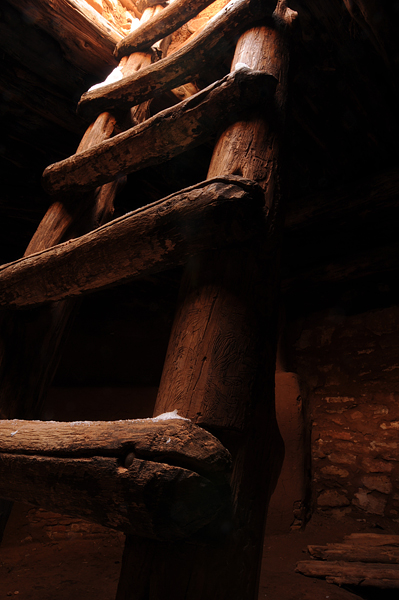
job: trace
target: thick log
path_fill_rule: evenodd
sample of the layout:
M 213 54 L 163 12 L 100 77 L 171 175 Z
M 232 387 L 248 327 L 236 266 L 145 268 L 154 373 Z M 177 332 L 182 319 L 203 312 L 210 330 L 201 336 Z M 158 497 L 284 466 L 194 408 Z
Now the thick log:
M 107 422 L 99 421 L 57 422 L 14 420 L 0 421 L 0 453 L 49 456 L 63 458 L 84 458 L 96 456 L 118 457 L 123 459 L 133 452 L 136 458 L 166 463 L 196 471 L 206 477 L 226 476 L 231 466 L 231 458 L 228 452 L 216 438 L 204 430 L 192 424 L 189 420 L 179 418 L 176 411 L 161 416 L 156 419 L 142 419 Z
M 201 33 L 179 50 L 138 74 L 116 83 L 105 86 L 97 90 L 87 92 L 82 96 L 78 106 L 78 112 L 81 116 L 89 118 L 105 110 L 124 107 L 136 104 L 183 84 L 196 79 L 207 63 L 224 54 L 238 34 L 265 15 L 270 15 L 273 11 L 276 3 L 271 0 L 234 0 L 209 21 L 207 25 Z
M 41 303 L 78 295 L 84 292 L 97 290 L 181 264 L 190 256 L 206 248 L 216 248 L 223 244 L 246 240 L 262 232 L 262 203 L 260 189 L 253 182 L 234 176 L 204 182 L 121 217 L 86 235 L 4 266 L 0 268 L 1 292 L 1 304 L 12 307 L 32 306 Z
M 268 501 L 280 471 L 283 451 L 276 423 L 273 401 L 276 339 L 277 277 L 276 245 L 272 254 L 265 253 L 263 242 L 247 244 L 242 252 L 202 253 L 186 269 L 161 382 L 164 398 L 159 392 L 155 412 L 163 412 L 161 407 L 176 404 L 181 414 L 207 426 L 232 452 L 234 464 L 231 482 L 234 516 L 213 532 L 213 537 L 205 548 L 187 544 L 151 544 L 152 568 L 146 574 L 147 588 L 141 580 L 138 590 L 133 584 L 139 577 L 140 554 L 148 554 L 149 545 L 142 543 L 135 548 L 133 540 L 127 540 L 117 600 L 158 600 L 169 597 L 179 600 L 250 600 L 258 596 L 258 575 L 263 543 L 263 524 Z M 283 34 L 275 22 L 269 21 L 246 32 L 239 41 L 233 63 L 244 62 L 254 68 L 266 69 L 279 79 L 274 105 L 277 112 L 267 125 L 265 111 L 246 113 L 246 119 L 224 132 L 215 150 L 210 169 L 215 174 L 219 162 L 223 175 L 227 164 L 235 162 L 237 168 L 261 183 L 274 218 L 270 230 L 276 243 L 282 224 L 279 212 L 281 199 L 280 176 L 280 147 L 287 86 L 288 51 Z M 280 23 L 291 23 L 293 14 L 280 2 L 275 19 Z M 250 141 L 245 133 L 248 126 L 252 128 Z
M 60 43 L 65 58 L 77 67 L 92 75 L 103 76 L 110 67 L 116 66 L 116 61 L 112 54 L 115 44 L 121 40 L 123 36 L 111 27 L 108 22 L 85 2 L 81 0 L 35 0 L 34 4 L 29 0 L 7 0 L 24 15 L 26 20 L 47 32 Z
M 399 565 L 386 565 L 370 563 L 355 562 L 347 563 L 340 561 L 302 561 L 297 563 L 296 571 L 311 577 L 325 578 L 331 583 L 335 583 L 341 585 L 357 585 L 367 587 L 378 587 L 384 589 L 399 589 Z
M 215 518 L 226 502 L 226 491 L 195 472 L 165 464 L 131 457 L 125 467 L 117 457 L 69 458 L 47 457 L 34 455 L 30 456 L 1 453 L 0 458 L 0 494 L 10 500 L 29 503 L 56 512 L 65 513 L 99 523 L 105 526 L 121 530 L 129 534 L 158 539 L 175 539 L 192 535 Z
M 66 192 L 89 189 L 108 182 L 121 174 L 127 174 L 152 165 L 158 164 L 202 143 L 221 128 L 231 122 L 247 107 L 266 103 L 275 89 L 276 81 L 274 77 L 262 71 L 254 71 L 248 68 L 242 68 L 230 74 L 191 97 L 168 109 L 162 111 L 138 126 L 132 128 L 93 148 L 47 167 L 43 175 L 43 184 L 48 193 Z
M 157 41 L 171 34 L 213 2 L 215 0 L 174 0 L 163 12 L 139 27 L 120 41 L 117 45 L 114 51 L 114 55 L 119 59 L 123 56 L 136 52 L 148 49 Z
M 337 543 L 335 544 L 328 544 L 325 546 L 318 546 L 312 545 L 308 546 L 308 550 L 311 556 L 318 559 L 333 561 L 364 562 L 371 563 L 399 564 L 399 546 L 393 547 L 388 545 L 378 546 L 374 546 L 344 543 Z
M 131 534 L 158 539 L 172 539 L 191 535 L 215 518 L 227 501 L 226 477 L 231 467 L 231 456 L 215 437 L 173 413 L 154 419 L 108 422 L 79 422 L 65 423 L 15 420 L 0 422 L 0 494 L 5 498 L 44 507 L 50 510 L 75 515 Z

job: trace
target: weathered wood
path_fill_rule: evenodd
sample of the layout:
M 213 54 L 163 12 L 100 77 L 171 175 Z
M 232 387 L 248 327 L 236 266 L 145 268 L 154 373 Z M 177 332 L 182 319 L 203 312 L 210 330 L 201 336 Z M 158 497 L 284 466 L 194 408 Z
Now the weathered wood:
M 185 419 L 179 418 L 177 412 L 163 415 L 157 419 L 141 419 L 106 422 L 102 421 L 87 421 L 67 422 L 12 420 L 0 421 L 0 453 L 49 456 L 64 458 L 85 458 L 95 456 L 102 456 L 123 458 L 133 452 L 136 458 L 171 464 L 193 470 L 207 477 L 223 476 L 227 474 L 231 466 L 231 458 L 228 452 L 214 436 Z
M 16 261 L 0 268 L 1 292 L 1 304 L 9 306 L 22 307 L 78 295 L 84 292 L 96 290 L 175 266 L 185 261 L 187 257 L 206 248 L 215 248 L 227 243 L 241 242 L 262 232 L 262 203 L 260 189 L 253 182 L 237 177 L 225 177 L 206 181 L 121 217 L 88 234 L 55 247 Z
M 231 483 L 234 515 L 219 528 L 213 528 L 213 538 L 206 547 L 184 544 L 151 544 L 152 566 L 145 589 L 142 580 L 136 594 L 134 583 L 140 576 L 136 566 L 140 564 L 140 554 L 148 552 L 149 544 L 127 542 L 117 600 L 158 600 L 169 597 L 179 600 L 244 600 L 257 597 L 259 567 L 263 543 L 263 525 L 267 504 L 279 472 L 283 456 L 280 437 L 276 425 L 273 400 L 276 334 L 275 330 L 277 298 L 276 288 L 277 270 L 275 255 L 265 256 L 265 249 L 262 243 L 247 244 L 242 252 L 203 253 L 187 266 L 161 382 L 164 397 L 159 393 L 155 410 L 163 413 L 161 406 L 176 406 L 184 417 L 190 415 L 195 422 L 205 424 L 232 451 L 234 464 Z M 276 23 L 268 21 L 264 25 L 251 29 L 242 36 L 237 48 L 233 64 L 244 62 L 255 68 L 267 69 L 279 79 L 274 105 L 276 112 L 269 126 L 260 124 L 267 115 L 262 111 L 246 114 L 246 120 L 221 135 L 225 155 L 239 155 L 239 168 L 244 169 L 250 156 L 251 179 L 261 180 L 274 218 L 271 230 L 275 242 L 282 223 L 277 215 L 281 198 L 279 157 L 287 82 L 288 52 L 285 39 Z M 275 19 L 282 23 L 290 23 L 293 14 L 280 2 Z M 245 129 L 255 118 L 260 121 L 249 145 L 245 134 Z M 210 169 L 215 173 L 220 155 L 216 148 Z M 224 156 L 220 170 L 232 160 Z M 231 139 L 229 144 L 223 142 L 224 138 Z
M 36 26 L 47 32 L 60 43 L 65 58 L 74 65 L 88 73 L 97 75 L 101 77 L 106 73 L 109 68 L 116 65 L 116 61 L 112 54 L 115 44 L 122 39 L 122 35 L 111 27 L 107 21 L 86 3 L 79 0 L 36 0 L 34 4 L 29 0 L 7 0 L 16 8 L 23 13 L 28 22 L 34 22 Z
M 105 110 L 124 107 L 136 104 L 183 84 L 196 79 L 206 64 L 225 53 L 236 36 L 262 17 L 273 12 L 275 4 L 272 0 L 234 0 L 209 21 L 207 25 L 201 33 L 177 51 L 136 75 L 130 77 L 125 80 L 83 94 L 78 106 L 78 113 L 84 117 L 89 118 Z
M 266 101 L 273 93 L 276 83 L 275 78 L 265 72 L 242 68 L 232 73 L 189 98 L 170 108 L 166 109 L 139 125 L 128 130 L 93 148 L 47 167 L 43 175 L 43 185 L 48 192 L 52 193 L 90 189 L 114 179 L 117 175 L 130 173 L 151 165 L 158 164 L 202 143 L 221 128 L 232 121 L 246 108 Z
M 364 562 L 394 564 L 399 564 L 399 542 L 396 548 L 385 544 L 377 547 L 365 544 L 362 545 L 354 543 L 337 543 L 335 544 L 328 544 L 324 546 L 308 545 L 308 551 L 312 557 L 323 560 L 334 561 Z
M 325 578 L 331 583 L 354 585 L 379 587 L 383 589 L 399 589 L 399 565 L 388 565 L 356 562 L 346 563 L 342 561 L 302 561 L 297 563 L 296 571 L 311 577 Z
M 114 55 L 119 59 L 123 56 L 150 48 L 157 41 L 171 34 L 213 2 L 215 0 L 174 0 L 163 12 L 138 28 L 120 41 L 115 48 Z
M 212 435 L 172 412 L 157 419 L 105 422 L 50 422 L 14 420 L 0 422 L 0 494 L 4 497 L 16 501 L 26 502 L 52 510 L 76 515 L 131 534 L 161 539 L 167 539 L 191 535 L 214 519 L 227 500 L 226 478 L 231 466 L 231 458 L 227 450 Z
M 29 503 L 52 511 L 75 515 L 130 534 L 158 539 L 172 539 L 190 536 L 215 518 L 227 500 L 226 490 L 198 474 L 182 468 L 131 457 L 125 468 L 117 457 L 96 456 L 91 458 L 64 458 L 1 453 L 0 458 L 0 494 L 10 500 Z

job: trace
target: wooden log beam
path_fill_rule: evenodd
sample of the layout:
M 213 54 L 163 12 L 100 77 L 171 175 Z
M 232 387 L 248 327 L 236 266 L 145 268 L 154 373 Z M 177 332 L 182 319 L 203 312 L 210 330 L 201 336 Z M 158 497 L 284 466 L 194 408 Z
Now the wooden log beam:
M 22 13 L 27 21 L 42 29 L 58 41 L 61 46 L 65 59 L 69 61 L 75 66 L 92 75 L 103 77 L 110 67 L 116 66 L 116 61 L 112 54 L 115 44 L 121 40 L 123 36 L 111 27 L 108 22 L 85 2 L 78 0 L 37 0 L 33 3 L 29 0 L 7 0 L 12 5 Z
M 361 562 L 374 563 L 399 564 L 399 540 L 396 546 L 386 545 L 374 547 L 374 546 L 344 543 L 328 544 L 325 546 L 320 546 L 312 545 L 308 546 L 308 550 L 311 556 L 318 559 L 333 561 Z
M 119 218 L 89 234 L 6 265 L 0 269 L 1 290 L 1 304 L 13 307 L 31 306 L 41 303 L 79 295 L 83 292 L 98 290 L 136 277 L 166 269 L 184 262 L 187 257 L 206 248 L 216 248 L 223 244 L 247 240 L 262 231 L 262 207 L 261 194 L 257 185 L 240 177 L 225 177 L 204 182 Z
M 208 23 L 201 33 L 179 50 L 139 73 L 126 79 L 83 94 L 78 106 L 78 112 L 81 116 L 89 118 L 103 111 L 136 104 L 183 84 L 196 79 L 206 64 L 225 53 L 236 36 L 262 17 L 271 14 L 276 4 L 271 0 L 235 0 L 230 3 L 212 19 Z
M 55 193 L 91 189 L 112 180 L 119 175 L 133 172 L 151 165 L 158 164 L 202 143 L 221 128 L 231 122 L 247 107 L 267 102 L 275 89 L 276 81 L 274 77 L 262 71 L 254 71 L 248 68 L 241 68 L 176 105 L 157 114 L 143 123 L 120 134 L 107 141 L 79 154 L 47 167 L 43 175 L 43 184 L 48 193 Z
M 143 419 L 108 422 L 99 421 L 56 422 L 16 420 L 18 419 L 0 421 L 0 453 L 48 456 L 63 458 L 84 458 L 96 456 L 118 457 L 124 459 L 133 452 L 136 458 L 171 464 L 195 471 L 206 477 L 223 479 L 231 468 L 231 458 L 229 453 L 216 438 L 206 431 L 194 425 L 189 420 L 178 417 L 177 412 L 162 415 L 156 419 Z
M 139 51 L 149 49 L 156 42 L 174 32 L 204 9 L 211 4 L 214 0 L 174 0 L 163 12 L 139 27 L 120 41 L 115 48 L 114 55 L 119 59 L 123 56 Z
M 9 500 L 25 502 L 54 511 L 78 516 L 131 534 L 158 539 L 174 539 L 192 535 L 215 518 L 228 501 L 227 476 L 231 466 L 231 457 L 225 448 L 212 435 L 172 412 L 157 419 L 109 422 L 79 422 L 65 423 L 15 420 L 0 422 L 0 494 Z
M 0 454 L 0 494 L 9 500 L 28 503 L 54 512 L 68 514 L 134 535 L 158 539 L 175 539 L 190 536 L 216 518 L 226 501 L 226 494 L 222 494 L 218 487 L 207 479 L 189 470 L 160 463 L 134 458 L 128 468 L 121 466 L 118 458 L 99 457 L 89 458 L 62 458 Z
M 298 562 L 295 570 L 307 576 L 313 577 L 324 578 L 331 583 L 335 583 L 339 585 L 357 585 L 365 587 L 377 587 L 383 589 L 399 589 L 399 565 L 394 564 L 386 565 L 379 563 L 370 563 L 354 562 L 346 563 L 342 561 L 304 561 Z

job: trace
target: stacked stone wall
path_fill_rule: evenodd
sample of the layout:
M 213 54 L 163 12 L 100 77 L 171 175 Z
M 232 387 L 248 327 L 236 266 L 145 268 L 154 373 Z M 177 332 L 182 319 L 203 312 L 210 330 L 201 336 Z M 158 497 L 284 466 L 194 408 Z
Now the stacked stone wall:
M 295 345 L 295 362 L 303 396 L 308 407 L 312 431 L 312 489 L 315 508 L 338 516 L 348 514 L 359 517 L 359 513 L 391 518 L 399 524 L 399 306 L 348 316 L 339 308 L 307 317 L 301 323 Z

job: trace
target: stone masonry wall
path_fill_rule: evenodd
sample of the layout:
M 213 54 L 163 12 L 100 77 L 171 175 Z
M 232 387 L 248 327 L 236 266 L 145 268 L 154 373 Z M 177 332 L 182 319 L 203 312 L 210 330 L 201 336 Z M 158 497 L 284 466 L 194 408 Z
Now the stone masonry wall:
M 345 315 L 342 310 L 332 310 L 307 317 L 301 322 L 295 345 L 295 361 L 303 395 L 310 414 L 312 431 L 312 482 L 315 507 L 339 516 L 345 514 L 381 517 L 388 517 L 399 524 L 399 306 L 353 315 Z

